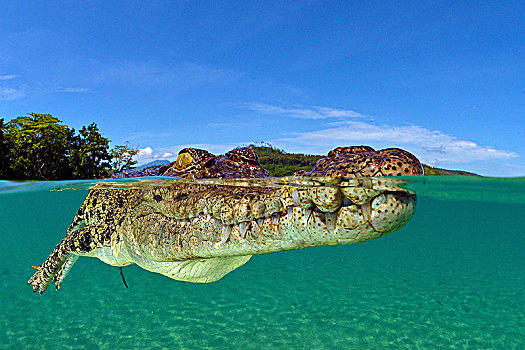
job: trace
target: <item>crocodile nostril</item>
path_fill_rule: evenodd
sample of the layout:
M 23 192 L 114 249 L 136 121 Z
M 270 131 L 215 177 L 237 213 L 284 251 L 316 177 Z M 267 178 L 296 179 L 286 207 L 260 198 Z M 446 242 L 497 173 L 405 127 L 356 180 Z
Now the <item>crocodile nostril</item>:
M 158 202 L 162 201 L 162 199 L 163 199 L 161 195 L 157 194 L 156 193 L 153 197 L 154 200 Z

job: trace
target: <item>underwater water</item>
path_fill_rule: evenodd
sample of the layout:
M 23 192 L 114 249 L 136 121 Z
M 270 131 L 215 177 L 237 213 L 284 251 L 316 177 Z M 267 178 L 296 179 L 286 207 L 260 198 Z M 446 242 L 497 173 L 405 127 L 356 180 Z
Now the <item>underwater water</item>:
M 93 258 L 80 258 L 57 293 L 52 286 L 42 295 L 34 294 L 27 281 L 35 271 L 30 266 L 41 264 L 61 239 L 87 193 L 86 186 L 67 191 L 71 184 L 39 183 L 1 183 L 0 191 L 0 348 L 63 349 L 131 349 L 262 348 L 327 349 L 341 348 L 374 349 L 436 349 L 440 348 L 495 349 L 525 349 L 525 179 L 495 179 L 454 177 L 416 177 L 406 186 L 417 192 L 417 210 L 411 221 L 398 231 L 379 239 L 353 245 L 320 247 L 253 256 L 248 263 L 213 284 L 197 284 L 175 281 L 132 265 L 123 269 L 129 288 L 124 286 L 118 269 Z

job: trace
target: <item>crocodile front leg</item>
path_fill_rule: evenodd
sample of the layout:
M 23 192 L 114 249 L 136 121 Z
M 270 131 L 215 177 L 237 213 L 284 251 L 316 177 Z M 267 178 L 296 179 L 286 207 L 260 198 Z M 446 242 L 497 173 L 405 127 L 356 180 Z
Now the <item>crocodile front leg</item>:
M 66 237 L 58 244 L 48 258 L 44 262 L 42 265 L 32 267 L 37 270 L 27 283 L 32 284 L 34 293 L 38 290 L 41 295 L 47 288 L 51 280 L 56 273 L 62 266 L 70 254 L 68 241 L 70 237 Z
M 32 285 L 34 293 L 38 290 L 40 295 L 44 292 L 52 281 L 55 282 L 58 289 L 72 266 L 81 255 L 87 255 L 96 248 L 102 246 L 105 242 L 99 238 L 104 237 L 105 230 L 104 227 L 95 225 L 88 225 L 77 230 L 68 235 L 57 245 L 49 256 L 42 265 L 32 267 L 37 270 L 27 283 Z

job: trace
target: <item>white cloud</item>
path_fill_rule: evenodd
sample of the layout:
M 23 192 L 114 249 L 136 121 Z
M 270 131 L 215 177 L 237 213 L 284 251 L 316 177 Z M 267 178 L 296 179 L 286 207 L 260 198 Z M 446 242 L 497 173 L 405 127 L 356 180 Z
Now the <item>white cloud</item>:
M 370 117 L 351 110 L 317 106 L 311 107 L 295 106 L 294 108 L 258 103 L 246 103 L 237 107 L 250 110 L 263 114 L 279 115 L 286 117 L 310 119 L 326 119 L 321 128 L 313 131 L 293 133 L 289 133 L 288 136 L 269 140 L 273 145 L 289 152 L 295 152 L 324 155 L 334 147 L 360 144 L 369 145 L 377 149 L 393 147 L 403 148 L 415 154 L 422 162 L 436 166 L 456 168 L 466 168 L 480 173 L 506 176 L 519 174 L 522 168 L 518 166 L 508 166 L 509 160 L 519 163 L 523 157 L 515 152 L 495 148 L 491 146 L 483 145 L 435 130 L 431 130 L 417 125 L 410 125 L 400 126 L 374 123 Z
M 346 121 L 340 123 L 336 126 L 314 131 L 294 134 L 292 137 L 276 139 L 273 143 L 288 150 L 300 149 L 304 152 L 323 154 L 336 146 L 366 144 L 377 148 L 394 147 L 404 148 L 416 154 L 423 162 L 435 165 L 446 163 L 465 163 L 478 161 L 513 158 L 519 156 L 514 152 L 498 149 L 488 146 L 480 145 L 471 141 L 461 140 L 456 137 L 415 125 L 404 126 L 380 125 L 358 121 Z
M 236 71 L 210 67 L 192 63 L 182 63 L 174 65 L 170 65 L 147 62 L 120 62 L 117 64 L 113 64 L 103 67 L 96 78 L 98 81 L 123 82 L 134 85 L 152 87 L 187 87 L 202 84 L 220 84 L 235 81 L 241 78 L 243 74 Z
M 92 91 L 92 90 L 88 88 L 78 87 L 59 87 L 54 90 L 55 92 L 74 93 L 87 93 Z
M 245 103 L 238 105 L 239 108 L 248 109 L 259 113 L 273 115 L 278 115 L 288 117 L 307 119 L 312 119 L 314 120 L 319 119 L 336 118 L 340 119 L 355 118 L 370 118 L 366 116 L 351 110 L 317 106 L 304 107 L 300 106 L 292 107 L 285 107 L 253 102 Z
M 20 75 L 14 74 L 9 74 L 11 75 L 6 75 L 0 76 L 0 80 L 11 80 L 16 78 Z
M 165 159 L 171 158 L 175 155 L 173 153 L 169 152 L 165 152 L 159 157 Z
M 25 97 L 25 93 L 23 90 L 19 89 L 12 88 L 6 87 L 0 87 L 0 101 L 9 101 Z
M 153 160 L 153 149 L 149 147 L 147 147 L 143 149 L 140 149 L 136 155 L 134 156 L 135 160 L 139 162 L 139 163 L 144 162 L 148 162 L 152 160 Z

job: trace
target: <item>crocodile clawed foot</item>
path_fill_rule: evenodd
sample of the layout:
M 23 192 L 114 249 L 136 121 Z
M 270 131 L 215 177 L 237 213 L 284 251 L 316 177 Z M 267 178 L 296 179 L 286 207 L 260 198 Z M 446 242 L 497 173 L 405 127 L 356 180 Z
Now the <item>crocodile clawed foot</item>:
M 64 280 L 67 276 L 73 265 L 78 259 L 78 256 L 73 255 L 69 257 L 68 257 L 62 265 L 58 271 L 53 277 L 52 281 L 56 286 L 56 290 L 59 290 Z
M 33 289 L 33 292 L 39 291 L 39 294 L 42 294 L 47 288 L 52 278 L 44 276 L 42 266 L 31 266 L 38 271 L 29 279 L 27 283 L 32 285 Z
M 66 261 L 54 276 L 53 275 L 52 281 L 56 286 L 56 290 L 59 290 L 64 279 L 65 278 L 64 273 L 64 269 L 66 268 L 67 264 L 69 261 L 69 259 L 66 259 Z
M 44 262 L 44 263 L 38 266 L 34 266 L 32 267 L 38 271 L 29 279 L 28 284 L 33 285 L 33 292 L 39 291 L 41 295 L 48 287 L 51 282 L 56 283 L 58 289 L 70 270 L 72 266 L 79 257 L 70 254 L 70 246 L 71 236 L 66 236 L 55 248 L 49 256 Z

